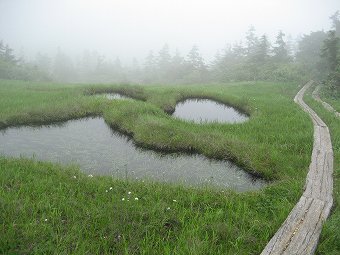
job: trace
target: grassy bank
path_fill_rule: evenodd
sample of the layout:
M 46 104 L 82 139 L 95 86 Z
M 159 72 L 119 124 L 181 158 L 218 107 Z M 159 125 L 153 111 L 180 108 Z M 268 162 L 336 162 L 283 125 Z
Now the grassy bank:
M 319 93 L 322 100 L 326 102 L 332 106 L 337 112 L 340 112 L 340 97 L 339 97 L 336 95 L 333 94 L 335 93 L 331 91 L 324 87 L 322 87 Z
M 329 128 L 331 136 L 334 156 L 334 191 L 333 193 L 334 203 L 331 216 L 330 217 L 324 226 L 321 237 L 320 242 L 317 253 L 320 254 L 340 254 L 340 232 L 339 228 L 340 216 L 340 207 L 339 209 L 340 201 L 340 120 L 336 117 L 334 113 L 328 111 L 319 103 L 314 100 L 311 96 L 311 91 L 305 96 L 305 101 L 316 111 L 318 115 L 322 118 Z M 327 102 L 331 103 L 332 99 L 328 98 Z M 340 101 L 337 101 L 338 106 Z
M 218 84 L 213 85 L 124 87 L 120 86 L 88 86 L 56 84 L 34 84 L 22 82 L 0 81 L 0 121 L 2 128 L 18 125 L 45 123 L 94 115 L 102 115 L 108 124 L 132 136 L 135 142 L 141 146 L 160 150 L 177 151 L 194 151 L 210 157 L 232 160 L 248 171 L 275 181 L 262 191 L 239 194 L 231 191 L 218 191 L 203 189 L 191 189 L 172 185 L 114 180 L 109 177 L 88 177 L 80 173 L 76 167 L 68 167 L 22 159 L 11 159 L 1 158 L 0 167 L 1 203 L 2 253 L 105 253 L 114 252 L 118 254 L 208 254 L 258 254 L 283 221 L 301 194 L 310 159 L 313 135 L 312 123 L 306 114 L 291 100 L 299 88 L 294 84 L 252 83 Z M 251 118 L 248 122 L 232 125 L 208 124 L 200 125 L 176 119 L 166 113 L 174 109 L 176 102 L 191 97 L 212 98 L 235 106 L 250 114 Z M 116 91 L 142 100 L 111 101 L 104 98 L 87 96 L 95 92 Z

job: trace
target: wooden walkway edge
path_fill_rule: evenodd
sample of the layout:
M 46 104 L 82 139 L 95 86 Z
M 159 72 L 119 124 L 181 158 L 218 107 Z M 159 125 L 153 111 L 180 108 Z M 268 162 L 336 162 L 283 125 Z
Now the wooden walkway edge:
M 298 93 L 293 100 L 302 107 L 304 111 L 310 115 L 314 125 L 314 142 L 310 165 L 306 180 L 304 192 L 300 199 L 279 229 L 266 246 L 261 255 L 278 254 L 314 254 L 316 248 L 318 243 L 320 234 L 322 229 L 322 225 L 329 215 L 333 202 L 332 191 L 333 193 L 333 154 L 330 134 L 327 126 L 319 117 L 303 100 L 303 96 L 305 92 L 314 82 L 310 80 Z
M 316 101 L 322 104 L 325 109 L 329 111 L 334 113 L 339 119 L 340 117 L 340 113 L 335 110 L 331 105 L 326 102 L 325 102 L 320 98 L 319 93 L 320 88 L 321 88 L 319 84 L 317 87 L 316 85 L 314 92 L 313 90 L 312 96 Z

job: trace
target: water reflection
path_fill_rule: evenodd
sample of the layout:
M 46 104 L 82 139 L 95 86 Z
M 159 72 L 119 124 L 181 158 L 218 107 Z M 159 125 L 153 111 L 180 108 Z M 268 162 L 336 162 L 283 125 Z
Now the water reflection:
M 189 99 L 184 101 L 177 104 L 173 115 L 181 119 L 192 121 L 196 123 L 212 122 L 227 123 L 240 123 L 245 121 L 249 119 L 248 116 L 238 111 L 232 107 L 210 100 L 206 99 Z
M 262 180 L 255 179 L 238 167 L 230 162 L 211 160 L 199 155 L 186 155 L 177 153 L 163 154 L 148 150 L 137 148 L 132 141 L 109 128 L 103 119 L 99 117 L 68 121 L 61 125 L 53 125 L 37 127 L 29 127 L 11 128 L 4 130 L 0 133 L 0 154 L 17 157 L 22 156 L 32 157 L 34 154 L 37 159 L 63 163 L 74 163 L 79 164 L 82 170 L 89 174 L 104 175 L 111 175 L 119 178 L 148 179 L 170 182 L 177 182 L 195 186 L 207 184 L 224 188 L 230 188 L 238 191 L 255 190 L 265 185 Z
M 116 93 L 104 93 L 102 94 L 97 94 L 97 96 L 104 97 L 111 100 L 120 99 L 120 100 L 123 99 L 129 99 L 130 97 Z

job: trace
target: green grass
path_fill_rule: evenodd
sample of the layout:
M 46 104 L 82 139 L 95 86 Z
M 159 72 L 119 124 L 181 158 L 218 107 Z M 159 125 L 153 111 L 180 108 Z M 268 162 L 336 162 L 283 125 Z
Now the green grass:
M 98 253 L 139 254 L 258 254 L 276 231 L 301 195 L 310 159 L 313 139 L 313 130 L 311 120 L 292 100 L 298 89 L 297 84 L 261 83 L 243 83 L 179 86 L 121 86 L 52 84 L 0 81 L 0 124 L 2 128 L 19 125 L 38 124 L 96 115 L 102 115 L 108 124 L 130 135 L 139 146 L 168 151 L 192 151 L 220 159 L 230 159 L 250 172 L 272 181 L 267 187 L 257 192 L 239 193 L 228 191 L 223 192 L 209 189 L 194 189 L 173 185 L 115 180 L 109 177 L 98 177 L 90 178 L 80 173 L 78 167 L 69 167 L 23 159 L 0 159 L 0 224 L 2 236 L 0 240 L 0 253 L 61 253 L 94 254 Z M 249 122 L 232 125 L 209 124 L 199 125 L 174 118 L 165 113 L 173 110 L 176 102 L 191 97 L 211 98 L 232 105 L 251 115 Z M 117 91 L 141 100 L 110 101 L 104 98 L 87 96 L 91 94 Z M 128 198 L 127 191 L 133 192 L 130 201 L 120 201 Z M 140 198 L 136 202 L 134 196 Z
M 340 112 L 340 94 L 336 95 L 331 91 L 324 87 L 323 86 L 319 93 L 321 98 L 321 99 L 329 104 L 338 112 Z
M 0 241 L 0 253 L 5 254 L 29 253 L 88 254 L 103 254 L 111 252 L 115 254 L 233 254 L 257 254 L 263 247 L 277 225 L 278 219 L 283 220 L 293 202 L 286 198 L 299 195 L 291 191 L 292 185 L 286 183 L 280 187 L 270 188 L 263 192 L 250 194 L 237 194 L 230 191 L 226 192 L 209 190 L 191 189 L 163 184 L 136 182 L 126 182 L 105 177 L 97 177 L 91 178 L 79 173 L 77 169 L 61 167 L 53 164 L 26 160 L 2 159 L 0 160 L 1 180 L 1 208 L 0 230 L 2 237 Z
M 340 207 L 339 209 L 340 201 L 340 120 L 336 117 L 334 113 L 328 111 L 319 103 L 312 99 L 311 95 L 309 90 L 310 93 L 306 94 L 305 101 L 312 107 L 328 126 L 330 131 L 333 149 L 334 157 L 334 189 L 333 193 L 334 203 L 331 216 L 330 217 L 324 226 L 321 237 L 319 246 L 318 247 L 317 254 L 335 254 L 333 255 L 340 254 L 340 231 L 339 227 L 340 217 Z M 340 101 L 337 101 L 338 106 Z M 326 100 L 330 103 L 331 101 Z

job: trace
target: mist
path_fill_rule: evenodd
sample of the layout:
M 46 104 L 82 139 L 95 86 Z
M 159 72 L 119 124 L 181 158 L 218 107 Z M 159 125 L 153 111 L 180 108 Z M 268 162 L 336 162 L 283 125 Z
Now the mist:
M 320 32 L 316 39 L 319 45 L 314 45 L 314 51 L 318 51 L 326 37 L 326 32 L 334 28 L 339 21 L 330 19 L 340 8 L 340 2 L 335 0 L 318 1 L 314 0 L 286 1 L 245 0 L 235 1 L 202 0 L 196 1 L 162 1 L 148 0 L 144 1 L 74 0 L 47 1 L 41 0 L 1 0 L 0 5 L 0 40 L 6 67 L 1 71 L 3 78 L 18 79 L 31 79 L 42 80 L 46 79 L 63 82 L 87 83 L 91 82 L 110 83 L 114 82 L 153 83 L 189 83 L 219 81 L 269 79 L 269 71 L 274 80 L 286 80 L 297 79 L 291 73 L 297 70 L 294 64 L 304 38 L 314 31 Z M 284 78 L 276 77 L 274 73 L 288 72 L 285 66 L 290 61 L 289 71 Z M 320 63 L 319 55 L 309 49 L 309 54 L 314 54 L 313 62 Z M 302 59 L 304 71 L 310 60 Z M 260 65 L 263 71 L 262 75 L 253 65 Z M 308 69 L 318 70 L 317 64 Z M 24 65 L 24 71 L 16 70 Z M 273 56 L 272 62 L 267 60 Z M 285 51 L 280 53 L 280 47 Z
M 150 50 L 158 51 L 166 42 L 173 53 L 178 48 L 181 53 L 186 54 L 193 45 L 197 45 L 205 59 L 211 60 L 218 49 L 222 49 L 227 43 L 244 40 L 244 36 L 249 26 L 253 25 L 259 34 L 266 34 L 272 39 L 280 29 L 295 39 L 305 33 L 317 30 L 326 30 L 330 29 L 329 17 L 335 10 L 340 9 L 340 2 L 336 0 L 326 0 L 322 1 L 312 0 L 274 0 L 270 1 L 262 0 L 254 1 L 248 0 L 232 1 L 206 0 L 186 1 L 166 0 L 162 1 L 152 0 L 141 1 L 107 0 L 61 0 L 57 1 L 35 0 L 1 0 L 0 5 L 0 38 L 10 45 L 19 53 L 23 51 L 26 58 L 34 58 L 37 51 L 54 55 L 59 47 L 68 54 L 75 56 L 80 55 L 85 49 L 95 50 L 111 59 L 119 57 L 123 63 L 130 65 L 134 57 L 141 61 L 145 58 Z

